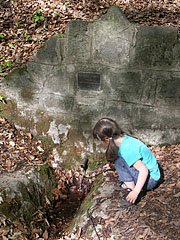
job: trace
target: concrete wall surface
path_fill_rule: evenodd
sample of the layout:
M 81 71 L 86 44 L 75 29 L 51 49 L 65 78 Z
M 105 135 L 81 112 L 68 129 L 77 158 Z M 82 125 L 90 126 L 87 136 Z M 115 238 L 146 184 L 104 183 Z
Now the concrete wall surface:
M 89 139 L 92 127 L 99 118 L 107 116 L 116 120 L 124 130 L 134 134 L 143 140 L 153 144 L 179 142 L 180 136 L 180 45 L 177 39 L 177 29 L 170 27 L 153 27 L 130 24 L 119 8 L 114 6 L 96 22 L 72 21 L 66 26 L 66 33 L 64 37 L 54 36 L 40 49 L 32 61 L 14 70 L 1 84 L 0 94 L 7 98 L 7 105 L 0 106 L 5 114 L 20 128 L 28 129 L 37 135 L 50 136 L 54 143 L 58 144 L 69 139 L 75 141 L 82 136 L 85 140 Z

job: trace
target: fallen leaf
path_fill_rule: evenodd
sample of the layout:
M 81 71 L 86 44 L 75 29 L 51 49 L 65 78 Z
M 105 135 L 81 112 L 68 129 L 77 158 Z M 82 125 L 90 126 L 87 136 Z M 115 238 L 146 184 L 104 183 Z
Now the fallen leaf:
M 43 238 L 46 240 L 48 239 L 48 231 L 46 229 L 43 234 Z
M 176 197 L 180 197 L 180 192 L 174 195 L 172 196 Z

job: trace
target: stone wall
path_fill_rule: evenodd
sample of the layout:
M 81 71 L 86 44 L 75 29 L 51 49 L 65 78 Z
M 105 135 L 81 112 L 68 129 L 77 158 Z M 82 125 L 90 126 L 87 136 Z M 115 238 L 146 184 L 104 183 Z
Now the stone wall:
M 0 95 L 6 96 L 8 104 L 2 106 L 4 115 L 8 116 L 18 127 L 27 129 L 38 135 L 50 136 L 55 143 L 60 143 L 68 138 L 72 141 L 84 138 L 88 140 L 93 125 L 99 118 L 107 116 L 117 120 L 122 128 L 145 141 L 155 144 L 162 143 L 173 143 L 179 141 L 180 127 L 180 45 L 177 39 L 177 29 L 170 27 L 159 27 L 139 26 L 129 23 L 119 8 L 114 6 L 96 22 L 72 21 L 66 26 L 66 33 L 64 37 L 54 36 L 40 49 L 32 61 L 15 70 L 9 74 L 1 85 Z

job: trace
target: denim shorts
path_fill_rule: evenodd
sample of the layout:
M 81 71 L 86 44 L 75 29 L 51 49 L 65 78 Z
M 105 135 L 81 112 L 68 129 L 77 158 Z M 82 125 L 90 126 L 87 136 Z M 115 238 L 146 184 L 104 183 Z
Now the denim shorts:
M 115 162 L 115 166 L 119 179 L 119 181 L 126 182 L 130 182 L 134 181 L 135 185 L 137 183 L 138 175 L 139 175 L 139 171 L 133 167 L 134 166 L 129 167 L 125 160 L 121 157 L 119 157 Z M 143 187 L 144 190 L 152 190 L 157 185 L 158 181 L 154 180 L 149 174 L 147 178 L 147 179 Z

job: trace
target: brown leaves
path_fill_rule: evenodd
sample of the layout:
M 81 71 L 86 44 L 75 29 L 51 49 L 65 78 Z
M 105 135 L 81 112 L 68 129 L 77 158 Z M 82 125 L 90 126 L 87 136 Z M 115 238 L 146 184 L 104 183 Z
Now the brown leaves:
M 60 199 L 64 200 L 68 198 L 68 197 L 73 198 L 75 198 L 81 200 L 87 194 L 90 189 L 91 183 L 91 179 L 90 175 L 89 178 L 85 178 L 80 169 L 76 171 L 72 169 L 72 170 L 63 169 L 60 167 L 58 168 L 56 168 L 55 171 L 57 182 L 57 188 L 51 190 L 53 191 L 51 191 L 54 195 L 56 200 Z
M 173 196 L 176 197 L 178 197 L 176 198 L 180 197 L 180 192 L 178 192 L 178 193 Z
M 25 133 L 22 131 L 18 131 L 14 126 L 4 119 L 0 117 L 0 147 L 1 145 L 0 152 L 0 163 L 1 173 L 6 172 L 12 172 L 25 168 L 29 165 L 34 165 L 41 164 L 44 160 L 44 151 L 42 143 L 40 141 L 33 139 L 33 137 L 31 133 Z

